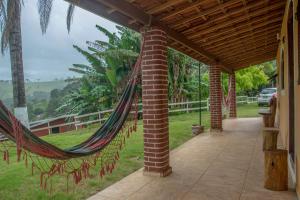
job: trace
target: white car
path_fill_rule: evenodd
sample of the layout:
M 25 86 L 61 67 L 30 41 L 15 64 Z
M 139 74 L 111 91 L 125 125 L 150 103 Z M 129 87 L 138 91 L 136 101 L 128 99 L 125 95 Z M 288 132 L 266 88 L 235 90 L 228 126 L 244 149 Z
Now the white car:
M 270 101 L 272 97 L 277 95 L 277 88 L 267 88 L 263 89 L 260 93 L 258 97 L 258 105 L 261 106 L 265 105 L 269 105 Z

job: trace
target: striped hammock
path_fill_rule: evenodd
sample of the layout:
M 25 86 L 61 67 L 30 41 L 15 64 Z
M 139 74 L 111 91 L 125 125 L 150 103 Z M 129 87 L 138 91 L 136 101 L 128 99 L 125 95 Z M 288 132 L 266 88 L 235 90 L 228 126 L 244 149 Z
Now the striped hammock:
M 81 143 L 69 148 L 62 149 L 51 144 L 36 136 L 28 129 L 19 122 L 16 118 L 4 105 L 0 100 L 0 132 L 6 136 L 9 140 L 0 142 L 0 150 L 3 154 L 3 159 L 9 164 L 9 153 L 11 148 L 16 148 L 18 161 L 24 159 L 26 166 L 31 161 L 32 173 L 37 170 L 41 173 L 40 180 L 41 187 L 47 189 L 47 180 L 55 175 L 60 175 L 68 177 L 72 176 L 76 185 L 84 178 L 89 178 L 89 168 L 96 167 L 99 171 L 99 176 L 103 177 L 107 173 L 111 173 L 115 167 L 116 162 L 119 158 L 119 152 L 125 144 L 125 139 L 133 132 L 137 130 L 138 108 L 138 102 L 137 87 L 139 82 L 141 59 L 143 52 L 143 44 L 141 52 L 136 62 L 130 79 L 116 107 L 113 112 L 101 127 L 90 137 Z

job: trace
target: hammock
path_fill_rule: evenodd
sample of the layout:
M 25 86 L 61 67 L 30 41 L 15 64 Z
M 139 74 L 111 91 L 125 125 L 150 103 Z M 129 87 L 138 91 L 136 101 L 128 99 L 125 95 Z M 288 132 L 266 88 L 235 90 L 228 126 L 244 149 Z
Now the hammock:
M 7 109 L 0 100 L 0 132 L 6 136 L 11 141 L 15 143 L 15 145 L 8 141 L 0 142 L 0 150 L 3 154 L 3 159 L 9 163 L 9 148 L 17 148 L 17 158 L 19 162 L 22 156 L 27 167 L 29 159 L 32 164 L 32 174 L 37 168 L 41 174 L 41 186 L 46 189 L 47 187 L 47 180 L 55 174 L 66 176 L 72 175 L 77 185 L 82 179 L 89 177 L 89 168 L 99 166 L 99 174 L 102 178 L 106 173 L 111 173 L 115 166 L 116 162 L 119 158 L 119 152 L 125 144 L 125 138 L 129 136 L 137 128 L 138 110 L 138 103 L 137 86 L 139 82 L 141 59 L 143 52 L 143 46 L 142 44 L 141 52 L 134 66 L 132 74 L 128 83 L 115 109 L 103 125 L 91 136 L 80 144 L 64 149 L 59 148 L 43 140 L 35 135 L 18 121 L 14 115 Z

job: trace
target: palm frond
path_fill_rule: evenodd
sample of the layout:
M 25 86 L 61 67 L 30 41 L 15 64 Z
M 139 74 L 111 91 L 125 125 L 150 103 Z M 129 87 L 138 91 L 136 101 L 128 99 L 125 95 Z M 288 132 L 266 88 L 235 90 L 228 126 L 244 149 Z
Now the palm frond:
M 49 22 L 52 8 L 53 0 L 38 0 L 38 10 L 40 17 L 40 23 L 41 29 L 43 34 L 46 33 L 46 32 Z
M 96 25 L 96 28 L 108 37 L 109 41 L 109 43 L 114 45 L 115 43 L 119 41 L 119 39 L 115 33 L 112 33 L 103 27 L 98 25 Z
M 5 7 L 6 3 L 5 0 L 0 0 L 0 29 L 1 33 L 5 24 L 6 18 L 6 11 Z
M 75 5 L 73 4 L 69 4 L 68 10 L 67 13 L 67 18 L 66 20 L 68 32 L 70 32 L 72 22 L 75 8 Z

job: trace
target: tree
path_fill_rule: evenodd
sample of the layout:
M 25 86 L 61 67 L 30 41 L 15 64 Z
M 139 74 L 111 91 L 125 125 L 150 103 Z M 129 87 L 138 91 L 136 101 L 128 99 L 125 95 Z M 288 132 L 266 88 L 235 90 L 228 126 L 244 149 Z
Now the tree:
M 29 127 L 28 113 L 27 111 L 24 79 L 22 47 L 21 20 L 21 11 L 23 0 L 0 0 L 0 32 L 2 33 L 1 38 L 1 51 L 3 55 L 5 51 L 8 47 L 10 51 L 11 67 L 12 75 L 14 107 L 15 114 L 22 122 L 25 126 Z M 49 22 L 50 16 L 53 0 L 38 0 L 38 9 L 40 16 L 40 22 L 41 28 L 43 33 L 45 33 Z M 70 31 L 70 26 L 74 10 L 74 6 L 70 4 L 68 11 L 67 18 L 67 27 Z
M 27 111 L 26 102 L 23 66 L 22 46 L 21 25 L 21 1 L 17 0 L 2 0 L 0 3 L 0 24 L 2 36 L 1 37 L 1 51 L 3 55 L 5 51 L 9 46 L 10 53 L 11 65 L 12 78 L 13 88 L 13 96 L 15 112 L 16 116 L 23 122 L 23 124 L 29 127 L 28 115 Z
M 69 70 L 82 74 L 83 76 L 80 81 L 81 85 L 79 89 L 74 91 L 72 94 L 68 95 L 64 105 L 63 104 L 59 109 L 69 107 L 71 113 L 84 113 L 98 111 L 104 109 L 111 108 L 112 105 L 117 102 L 118 98 L 121 94 L 125 85 L 126 85 L 129 75 L 138 56 L 140 49 L 140 35 L 129 29 L 117 25 L 118 33 L 112 33 L 102 27 L 97 25 L 96 28 L 107 37 L 107 41 L 87 41 L 87 51 L 77 46 L 73 47 L 86 58 L 90 65 L 78 64 L 74 64 Z
M 141 38 L 140 34 L 125 27 L 117 26 L 118 33 L 113 33 L 102 27 L 97 25 L 96 28 L 107 37 L 107 41 L 101 41 L 97 40 L 92 42 L 90 41 L 87 42 L 87 51 L 77 46 L 73 47 L 84 56 L 89 63 L 89 65 L 75 64 L 69 70 L 82 74 L 84 76 L 81 80 L 81 88 L 73 93 L 65 102 L 67 102 L 66 106 L 73 108 L 72 111 L 81 113 L 84 112 L 97 111 L 106 108 L 111 108 L 112 105 L 117 102 L 118 98 L 127 82 L 131 70 L 140 52 L 140 48 Z M 198 94 L 198 81 L 191 82 L 190 80 L 191 76 L 198 76 L 196 64 L 195 60 L 173 49 L 168 49 L 169 87 L 169 98 L 173 101 L 181 101 L 194 96 L 196 91 Z

